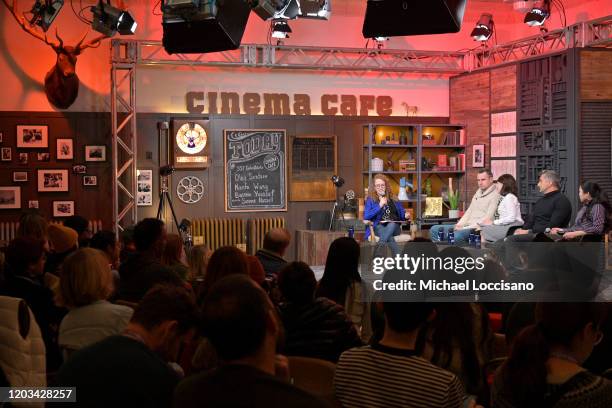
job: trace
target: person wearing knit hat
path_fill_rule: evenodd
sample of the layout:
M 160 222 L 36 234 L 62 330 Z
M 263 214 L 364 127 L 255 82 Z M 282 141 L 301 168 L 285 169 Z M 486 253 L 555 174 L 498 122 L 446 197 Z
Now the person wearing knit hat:
M 50 224 L 48 228 L 48 235 L 51 251 L 47 259 L 45 266 L 45 272 L 50 272 L 56 275 L 59 275 L 59 270 L 63 262 L 64 258 L 78 248 L 78 233 L 72 229 L 59 224 Z

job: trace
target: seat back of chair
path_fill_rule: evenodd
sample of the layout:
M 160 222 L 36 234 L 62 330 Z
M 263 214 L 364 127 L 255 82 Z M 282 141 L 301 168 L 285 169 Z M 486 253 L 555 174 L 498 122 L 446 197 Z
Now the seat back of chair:
M 333 401 L 335 397 L 333 382 L 336 364 L 327 361 L 314 358 L 292 356 L 288 357 L 289 363 L 289 370 L 292 382 L 295 386 L 312 394 L 328 401 Z

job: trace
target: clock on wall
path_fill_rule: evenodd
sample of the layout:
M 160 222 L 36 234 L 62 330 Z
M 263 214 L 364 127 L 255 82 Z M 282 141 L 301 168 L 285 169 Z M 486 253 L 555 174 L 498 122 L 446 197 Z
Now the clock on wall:
M 178 169 L 200 169 L 209 167 L 209 138 L 207 130 L 209 120 L 173 120 L 171 137 L 173 140 L 173 157 L 174 167 Z

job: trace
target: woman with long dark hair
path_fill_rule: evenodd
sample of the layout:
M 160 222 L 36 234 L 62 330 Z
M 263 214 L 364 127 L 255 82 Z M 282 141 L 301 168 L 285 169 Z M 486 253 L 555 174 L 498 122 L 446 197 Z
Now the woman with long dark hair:
M 587 371 L 580 366 L 591 353 L 594 346 L 602 340 L 602 333 L 600 328 L 606 317 L 606 304 L 592 302 L 578 303 L 553 303 L 549 302 L 536 305 L 536 323 L 523 329 L 512 344 L 510 355 L 498 371 L 494 380 L 492 396 L 492 407 L 609 407 L 612 402 L 612 382 Z
M 320 281 L 315 297 L 325 297 L 343 306 L 360 333 L 362 340 L 368 341 L 371 335 L 370 306 L 369 298 L 361 279 L 358 268 L 360 253 L 360 247 L 354 239 L 346 237 L 342 237 L 333 241 L 329 249 L 323 276 Z
M 601 235 L 610 228 L 611 222 L 610 218 L 612 213 L 610 204 L 606 193 L 602 191 L 600 187 L 596 182 L 584 181 L 579 187 L 579 200 L 583 204 L 576 217 L 575 223 L 572 227 L 563 229 L 554 227 L 551 231 L 552 235 L 564 230 L 563 240 L 571 240 L 586 235 Z
M 495 181 L 497 190 L 501 196 L 493 220 L 489 219 L 485 219 L 480 223 L 482 239 L 487 242 L 494 242 L 505 237 L 508 231 L 511 227 L 524 225 L 520 210 L 520 204 L 518 200 L 518 190 L 515 178 L 509 174 L 503 174 Z

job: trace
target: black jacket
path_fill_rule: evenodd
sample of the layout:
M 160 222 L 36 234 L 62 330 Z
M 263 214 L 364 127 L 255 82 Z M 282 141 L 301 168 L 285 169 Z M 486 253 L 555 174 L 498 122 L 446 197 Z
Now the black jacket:
M 560 228 L 567 227 L 570 221 L 572 209 L 571 204 L 565 195 L 558 190 L 546 194 L 535 203 L 532 214 L 528 222 L 524 224 L 523 229 L 529 229 L 536 233 L 545 232 L 546 228 L 552 228 L 556 227 Z
M 288 262 L 278 255 L 265 249 L 261 249 L 256 252 L 255 256 L 259 259 L 264 269 L 267 278 L 276 277 L 279 272 Z
M 350 348 L 361 346 L 361 341 L 353 323 L 341 306 L 326 298 L 318 298 L 305 305 L 298 305 L 289 303 L 281 304 L 279 308 L 280 315 L 284 325 L 286 338 L 284 353 L 290 355 L 318 358 L 334 362 L 338 361 L 340 354 Z
M 167 267 L 161 264 L 161 262 L 152 255 L 147 253 L 137 253 L 131 255 L 119 268 L 120 280 L 116 298 L 134 302 L 139 302 L 148 290 L 158 284 L 170 284 L 178 286 L 182 286 L 183 282 L 177 274 Z

